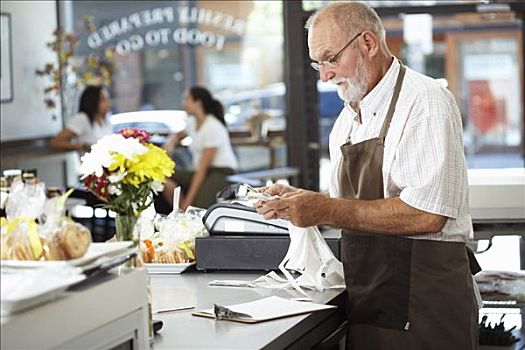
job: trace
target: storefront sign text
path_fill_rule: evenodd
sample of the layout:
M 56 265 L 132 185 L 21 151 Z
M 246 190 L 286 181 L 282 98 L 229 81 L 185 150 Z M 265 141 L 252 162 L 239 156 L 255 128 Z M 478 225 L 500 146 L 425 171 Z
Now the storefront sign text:
M 89 48 L 97 49 L 106 43 L 140 28 L 156 25 L 168 24 L 176 22 L 179 26 L 175 28 L 169 27 L 148 30 L 145 34 L 133 34 L 116 42 L 115 48 L 117 53 L 121 55 L 126 55 L 132 52 L 141 50 L 145 46 L 153 47 L 167 44 L 171 41 L 178 44 L 200 45 L 206 47 L 222 50 L 225 42 L 225 35 L 187 26 L 193 24 L 204 25 L 212 28 L 216 28 L 230 32 L 240 36 L 244 33 L 246 23 L 244 19 L 237 19 L 230 15 L 204 8 L 188 7 L 166 7 L 140 11 L 121 18 L 99 28 L 88 36 L 87 41 Z

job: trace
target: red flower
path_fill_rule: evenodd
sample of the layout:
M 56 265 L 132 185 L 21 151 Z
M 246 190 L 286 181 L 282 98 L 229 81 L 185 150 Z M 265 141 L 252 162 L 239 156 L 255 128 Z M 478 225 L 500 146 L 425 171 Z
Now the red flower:
M 151 137 L 151 135 L 146 131 L 141 129 L 135 128 L 124 128 L 118 131 L 118 133 L 122 135 L 125 138 L 133 138 L 137 139 L 142 143 L 146 143 L 150 141 Z
M 84 184 L 87 190 L 93 192 L 96 196 L 105 201 L 108 201 L 109 197 L 109 182 L 105 174 L 100 177 L 98 177 L 93 174 L 91 174 L 84 180 Z

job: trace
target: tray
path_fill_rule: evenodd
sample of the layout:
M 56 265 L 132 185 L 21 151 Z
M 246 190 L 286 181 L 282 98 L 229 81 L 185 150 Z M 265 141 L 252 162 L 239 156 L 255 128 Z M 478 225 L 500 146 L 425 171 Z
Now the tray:
M 68 260 L 52 261 L 39 261 L 17 260 L 0 260 L 0 267 L 19 268 L 38 268 L 55 267 L 66 266 L 79 267 L 93 262 L 103 256 L 108 256 L 115 255 L 124 251 L 133 244 L 131 241 L 122 241 L 118 242 L 92 243 L 91 244 L 84 256 L 80 258 Z
M 169 264 L 155 263 L 148 263 L 144 264 L 146 269 L 149 274 L 180 274 L 192 268 L 195 264 L 195 261 L 190 263 Z

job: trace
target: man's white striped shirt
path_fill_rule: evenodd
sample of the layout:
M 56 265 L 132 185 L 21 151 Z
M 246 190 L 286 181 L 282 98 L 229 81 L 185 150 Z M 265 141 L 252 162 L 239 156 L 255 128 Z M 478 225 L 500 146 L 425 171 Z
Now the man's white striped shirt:
M 468 188 L 467 171 L 463 148 L 461 116 L 453 95 L 435 80 L 407 68 L 399 98 L 385 142 L 383 168 L 384 198 L 397 197 L 412 207 L 428 212 L 446 216 L 448 220 L 440 233 L 409 236 L 409 238 L 452 241 L 465 241 L 473 237 L 472 223 L 468 202 Z M 354 110 L 348 106 L 343 109 L 335 123 L 329 141 L 332 168 L 329 186 L 330 196 L 339 197 L 338 174 L 342 159 L 340 147 L 350 139 L 355 144 L 378 136 L 389 106 L 400 65 L 395 58 L 386 74 L 376 86 L 359 104 L 361 124 Z

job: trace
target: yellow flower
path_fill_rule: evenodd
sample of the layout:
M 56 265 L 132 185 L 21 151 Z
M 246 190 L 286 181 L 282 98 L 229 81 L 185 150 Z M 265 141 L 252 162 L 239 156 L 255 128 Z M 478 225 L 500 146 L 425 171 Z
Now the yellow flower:
M 146 132 L 138 130 L 128 130 L 115 135 L 105 137 L 94 145 L 91 152 L 86 154 L 83 158 L 83 173 L 92 181 L 86 182 L 87 186 L 107 203 L 106 207 L 111 209 L 121 214 L 139 213 L 152 204 L 150 194 L 160 190 L 164 181 L 173 174 L 175 164 L 168 156 L 165 151 L 158 147 L 146 142 L 149 136 Z
M 112 156 L 113 160 L 114 160 L 112 164 L 108 167 L 108 170 L 112 173 L 118 169 L 121 172 L 125 172 L 128 170 L 129 164 L 127 164 L 128 158 L 127 160 L 126 156 L 120 153 L 114 153 Z
M 143 154 L 135 156 L 131 159 L 126 158 L 123 154 L 114 154 L 113 157 L 114 161 L 108 169 L 111 173 L 117 170 L 127 173 L 122 182 L 138 188 L 141 184 L 155 181 L 164 182 L 166 178 L 173 174 L 175 164 L 167 155 L 165 151 L 154 145 L 150 144 L 146 144 L 147 152 Z
M 151 144 L 147 144 L 148 152 L 138 156 L 140 160 L 131 164 L 130 171 L 140 178 L 141 183 L 146 179 L 151 180 L 155 180 L 163 183 L 165 179 L 173 174 L 174 162 L 167 156 L 166 152 L 158 147 Z

